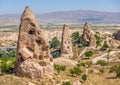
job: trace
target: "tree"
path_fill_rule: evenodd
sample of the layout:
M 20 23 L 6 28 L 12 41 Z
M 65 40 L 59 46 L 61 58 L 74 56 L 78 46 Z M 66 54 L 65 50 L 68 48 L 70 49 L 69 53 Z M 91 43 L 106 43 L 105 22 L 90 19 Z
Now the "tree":
M 109 71 L 111 74 L 111 72 L 115 72 L 116 73 L 116 77 L 119 77 L 120 79 L 120 64 L 118 64 L 116 65 L 111 67 Z
M 16 57 L 16 49 L 13 49 L 9 51 L 0 51 L 0 58 L 7 57 L 5 58 L 12 57 Z
M 61 71 L 65 71 L 66 70 L 66 66 L 65 65 L 61 66 L 63 65 L 54 64 L 54 67 L 57 72 L 58 72 L 58 76 Z
M 96 42 L 97 46 L 100 46 L 101 45 L 101 41 L 102 41 L 101 37 L 96 34 L 95 33 Z
M 101 40 L 100 35 L 99 37 L 96 33 L 95 36 L 96 40 Z
M 87 79 L 87 75 L 85 74 L 83 75 L 82 76 L 82 80 L 85 82 Z
M 2 61 L 0 64 L 0 68 L 2 72 L 2 74 L 8 72 L 12 73 L 9 69 L 14 67 L 15 61 L 16 63 L 16 58 L 14 57 L 4 57 L 1 59 Z
M 103 47 L 108 48 L 109 48 L 109 45 L 105 43 L 104 43 Z
M 89 42 L 85 41 L 83 41 L 82 44 L 84 46 L 89 46 Z
M 107 65 L 107 62 L 104 60 L 98 60 L 97 63 L 99 65 L 103 66 L 103 67 Z
M 60 46 L 60 41 L 56 38 L 58 37 L 54 37 L 53 39 L 52 37 L 52 41 L 49 41 L 50 47 L 53 48 L 58 48 L 56 47 Z
M 79 44 L 80 42 L 80 40 L 82 37 L 78 31 L 76 33 L 75 31 L 72 35 L 72 40 L 73 44 Z
M 56 57 L 59 57 L 60 56 L 60 52 L 56 52 Z
M 68 82 L 65 82 L 61 85 L 73 85 L 69 82 L 71 81 L 66 81 Z
M 91 51 L 87 51 L 86 53 L 85 51 L 85 56 L 89 58 L 89 57 L 93 55 L 93 52 Z
M 80 68 L 76 67 L 72 68 L 74 69 L 70 69 L 70 73 L 71 73 L 73 77 L 74 73 L 77 77 L 78 76 L 82 73 L 82 70 Z
M 0 67 L 3 75 L 4 71 L 5 73 L 8 68 L 7 62 L 7 58 L 2 58 L 2 63 L 1 61 Z
M 108 49 L 106 48 L 109 48 L 109 45 L 106 43 L 105 42 L 100 50 L 104 51 Z

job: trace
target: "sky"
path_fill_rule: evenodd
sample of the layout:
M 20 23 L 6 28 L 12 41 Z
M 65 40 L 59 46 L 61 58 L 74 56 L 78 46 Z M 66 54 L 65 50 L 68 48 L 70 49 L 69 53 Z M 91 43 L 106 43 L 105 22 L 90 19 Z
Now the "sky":
M 0 14 L 11 14 L 22 13 L 27 5 L 28 6 L 33 10 L 31 11 L 35 12 L 36 14 L 40 14 L 47 13 L 57 11 L 75 10 L 94 10 L 98 11 L 113 12 L 120 12 L 120 0 L 0 0 Z

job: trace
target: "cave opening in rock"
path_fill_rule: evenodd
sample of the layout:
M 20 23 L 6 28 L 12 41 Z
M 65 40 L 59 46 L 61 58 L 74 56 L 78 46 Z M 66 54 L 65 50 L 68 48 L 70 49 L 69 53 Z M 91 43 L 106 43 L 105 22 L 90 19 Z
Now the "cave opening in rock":
M 41 44 L 41 40 L 36 40 L 36 42 L 39 46 Z
M 31 35 L 33 35 L 35 33 L 34 30 L 30 30 L 29 33 Z

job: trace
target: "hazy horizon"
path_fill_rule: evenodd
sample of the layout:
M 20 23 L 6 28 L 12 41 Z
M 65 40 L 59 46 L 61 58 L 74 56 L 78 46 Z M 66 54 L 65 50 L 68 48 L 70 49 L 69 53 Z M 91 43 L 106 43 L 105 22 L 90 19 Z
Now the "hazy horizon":
M 113 13 L 115 12 L 120 13 L 120 5 L 119 7 L 120 0 L 98 0 L 100 1 L 96 0 L 80 0 L 82 1 L 74 0 L 60 0 L 58 1 L 54 0 L 48 1 L 50 0 L 43 0 L 45 1 L 41 0 L 37 1 L 33 0 L 15 0 L 17 1 L 11 0 L 12 1 L 8 0 L 1 0 L 0 3 L 1 7 L 0 8 L 0 15 L 5 14 L 17 14 L 22 13 L 26 6 L 29 6 L 35 14 L 41 14 L 54 12 L 59 11 L 65 11 L 74 10 L 72 11 L 77 10 L 90 10 L 104 12 L 113 12 Z

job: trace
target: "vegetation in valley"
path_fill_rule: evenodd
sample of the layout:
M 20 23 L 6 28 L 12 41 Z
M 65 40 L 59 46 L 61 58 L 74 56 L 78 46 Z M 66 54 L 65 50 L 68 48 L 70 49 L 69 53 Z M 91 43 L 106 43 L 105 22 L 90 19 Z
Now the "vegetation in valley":
M 53 76 L 53 78 L 56 84 L 62 83 L 60 84 L 63 85 L 72 85 L 72 81 L 73 82 L 77 80 L 84 85 L 88 85 L 91 83 L 94 85 L 118 85 L 120 82 L 120 64 L 119 62 L 113 63 L 110 61 L 113 55 L 111 55 L 112 50 L 116 49 L 115 48 L 108 45 L 108 44 L 102 42 L 106 39 L 102 37 L 104 36 L 102 35 L 101 37 L 98 32 L 95 33 L 96 44 L 97 44 L 96 48 L 94 49 L 87 49 L 82 56 L 79 56 L 81 53 L 86 47 L 86 46 L 88 47 L 89 42 L 83 42 L 81 43 L 80 41 L 82 37 L 82 36 L 81 32 L 77 31 L 71 35 L 73 47 L 74 50 L 72 51 L 74 52 L 76 56 L 74 60 L 78 63 L 74 66 L 70 66 L 57 64 L 54 64 L 54 68 L 55 72 Z M 1 49 L 0 54 L 0 69 L 2 77 L 1 75 L 0 78 L 0 84 L 7 85 L 26 85 L 26 82 L 32 82 L 36 84 L 37 85 L 43 85 L 47 82 L 46 81 L 40 82 L 37 80 L 32 80 L 25 78 L 20 78 L 12 74 L 14 65 L 16 60 L 16 50 L 6 51 L 2 51 Z M 50 49 L 52 53 L 54 50 L 56 58 L 60 57 L 60 41 L 57 37 L 53 37 L 49 43 Z M 106 53 L 109 53 L 109 58 L 107 56 L 106 60 L 98 60 L 97 62 L 93 64 L 93 59 Z M 105 28 L 108 29 L 109 27 L 101 26 L 100 27 L 96 26 L 92 26 L 91 28 L 98 31 L 97 27 L 102 29 L 99 30 L 105 30 Z M 110 27 L 111 28 L 109 31 L 113 31 L 114 30 L 112 29 L 116 27 Z M 81 27 L 77 26 L 80 27 L 76 29 L 81 29 Z M 120 56 L 118 54 L 118 56 L 116 58 Z M 110 59 L 108 61 L 107 60 L 107 59 Z M 72 28 L 71 26 L 72 30 L 74 27 Z M 118 53 L 114 54 L 117 55 L 117 54 Z M 65 81 L 68 80 L 70 81 Z M 110 48 L 110 52 L 109 50 Z M 107 62 L 109 61 L 109 63 Z M 49 28 L 48 29 L 49 31 Z M 11 75 L 8 75 L 9 74 Z

